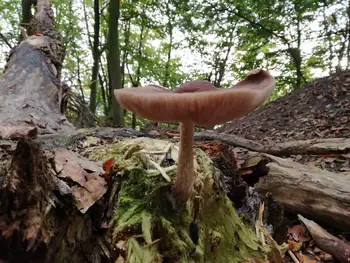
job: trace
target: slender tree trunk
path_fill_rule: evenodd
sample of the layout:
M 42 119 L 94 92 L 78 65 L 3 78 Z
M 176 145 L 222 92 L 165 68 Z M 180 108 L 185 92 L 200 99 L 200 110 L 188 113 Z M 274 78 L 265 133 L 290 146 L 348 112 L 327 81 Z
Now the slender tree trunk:
M 350 1 L 348 1 L 347 12 L 347 20 L 348 20 L 346 24 L 347 34 L 347 42 L 348 40 L 347 49 L 347 64 L 346 69 L 349 69 L 350 67 Z
M 78 87 L 80 91 L 81 100 L 85 102 L 85 98 L 82 84 L 81 77 L 81 69 L 80 67 L 81 61 L 76 49 L 76 46 L 73 44 L 72 48 L 74 56 L 75 56 L 76 60 L 77 73 L 77 77 Z
M 345 40 L 346 42 L 346 38 L 344 38 L 344 40 L 341 45 L 338 55 L 338 62 L 336 67 L 336 71 L 337 73 L 341 72 L 341 62 L 343 59 L 346 45 Z
M 108 115 L 107 100 L 106 96 L 105 87 L 102 76 L 101 75 L 100 73 L 99 76 L 99 80 L 101 88 L 101 93 L 103 105 L 104 113 L 106 117 Z
M 167 59 L 165 67 L 165 71 L 164 75 L 163 86 L 168 87 L 171 85 L 169 80 L 170 76 L 170 64 L 172 52 L 173 42 L 173 26 L 172 22 L 173 18 L 170 12 L 169 3 L 167 7 L 167 12 L 168 22 L 167 26 L 169 37 L 169 44 L 167 56 Z
M 22 0 L 22 25 L 28 25 L 30 21 L 32 18 L 32 14 L 31 10 L 32 2 L 34 1 L 30 0 Z
M 94 115 L 96 111 L 97 99 L 98 78 L 99 66 L 99 59 L 100 55 L 99 46 L 100 24 L 99 0 L 94 0 L 94 21 L 95 19 L 94 28 L 94 35 L 92 52 L 93 58 L 92 76 L 91 80 L 90 89 L 90 103 L 89 107 L 91 111 Z
M 106 116 L 107 116 L 109 111 L 110 111 L 111 106 L 110 101 L 111 103 L 111 100 L 109 92 L 109 80 L 107 74 L 103 65 L 102 60 L 103 56 L 101 55 L 99 58 L 101 73 L 102 73 L 103 81 L 105 87 L 106 101 L 106 105 L 105 105 L 107 109 Z M 106 63 L 105 64 L 106 66 Z
M 298 18 L 297 25 L 297 51 L 298 55 L 297 58 L 298 58 L 295 64 L 296 68 L 296 76 L 297 74 L 296 83 L 296 87 L 298 90 L 301 86 L 302 82 L 302 75 L 301 66 L 302 62 L 301 49 L 301 34 L 300 23 L 301 23 L 299 19 Z
M 218 77 L 216 81 L 214 82 L 214 86 L 219 87 L 221 86 L 221 83 L 224 77 L 228 59 L 232 46 L 233 45 L 231 45 L 227 48 L 225 57 L 222 62 L 221 60 L 218 66 Z M 231 43 L 233 38 L 233 30 L 232 30 L 230 35 L 226 41 L 229 43 Z
M 324 5 L 323 8 L 323 14 L 324 26 L 324 30 L 327 36 L 328 52 L 329 53 L 328 60 L 328 68 L 329 74 L 332 74 L 332 68 L 333 68 L 332 64 L 334 56 L 333 52 L 333 48 L 332 39 L 331 33 L 329 29 L 329 25 L 328 18 L 326 14 L 326 5 Z
M 125 49 L 123 53 L 122 64 L 122 87 L 124 87 L 125 83 L 125 78 L 126 66 L 128 55 L 128 51 L 127 49 L 129 44 L 130 34 L 130 30 L 131 18 L 130 18 L 125 21 L 124 30 L 124 45 Z
M 124 127 L 125 123 L 123 109 L 118 103 L 114 95 L 114 90 L 122 88 L 121 83 L 121 75 L 120 58 L 119 35 L 119 27 L 120 4 L 120 0 L 110 0 L 109 9 L 109 21 L 108 44 L 109 49 L 108 56 L 108 66 L 110 85 L 109 89 L 111 96 L 111 111 L 112 123 L 115 125 Z

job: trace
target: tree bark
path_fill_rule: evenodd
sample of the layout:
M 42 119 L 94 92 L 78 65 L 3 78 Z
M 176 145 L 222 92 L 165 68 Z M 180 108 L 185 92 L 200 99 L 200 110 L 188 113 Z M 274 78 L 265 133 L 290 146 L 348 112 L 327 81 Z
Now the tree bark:
M 124 127 L 125 124 L 124 119 L 124 112 L 122 107 L 118 103 L 114 95 L 113 90 L 123 88 L 121 85 L 121 75 L 120 58 L 119 35 L 119 29 L 120 1 L 118 0 L 110 0 L 109 9 L 109 22 L 108 43 L 109 51 L 107 61 L 108 59 L 108 65 L 110 92 L 112 102 L 111 113 L 112 120 L 113 124 L 119 126 Z
M 68 87 L 61 82 L 60 78 L 60 74 L 65 52 L 60 34 L 55 30 L 53 14 L 48 1 L 37 1 L 37 12 L 30 24 L 28 28 L 28 32 L 37 32 L 43 34 L 39 36 L 31 35 L 12 50 L 8 59 L 4 74 L 0 78 L 0 126 L 9 128 L 18 126 L 27 127 L 32 127 L 37 130 L 37 134 L 43 134 L 72 131 L 74 128 L 69 122 L 63 114 Z

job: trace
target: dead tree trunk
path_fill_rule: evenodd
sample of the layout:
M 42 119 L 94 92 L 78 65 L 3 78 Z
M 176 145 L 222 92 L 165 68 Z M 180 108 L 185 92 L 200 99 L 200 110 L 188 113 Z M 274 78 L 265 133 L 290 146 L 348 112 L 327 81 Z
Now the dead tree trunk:
M 74 129 L 63 114 L 65 99 L 68 87 L 61 82 L 60 75 L 65 52 L 61 37 L 54 27 L 55 23 L 52 10 L 48 0 L 37 0 L 37 13 L 29 24 L 27 32 L 29 36 L 11 51 L 7 61 L 4 74 L 0 78 L 0 137 L 9 138 L 17 137 L 20 134 L 31 136 L 38 134 L 50 134 L 60 132 L 68 132 Z

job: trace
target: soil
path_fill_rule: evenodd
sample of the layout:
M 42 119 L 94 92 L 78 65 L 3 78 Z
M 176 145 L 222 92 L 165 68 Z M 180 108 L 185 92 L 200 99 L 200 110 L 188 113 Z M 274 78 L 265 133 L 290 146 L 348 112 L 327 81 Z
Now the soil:
M 318 79 L 306 85 L 302 88 L 294 91 L 287 95 L 263 106 L 251 114 L 238 120 L 235 120 L 216 131 L 225 133 L 234 134 L 265 144 L 275 143 L 288 141 L 321 138 L 350 137 L 350 71 L 344 71 L 327 77 Z

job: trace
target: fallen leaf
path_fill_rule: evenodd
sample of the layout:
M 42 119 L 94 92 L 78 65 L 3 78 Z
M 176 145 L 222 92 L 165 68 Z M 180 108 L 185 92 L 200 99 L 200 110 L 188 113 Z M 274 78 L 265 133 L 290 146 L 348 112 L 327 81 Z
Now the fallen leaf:
M 296 225 L 291 228 L 288 229 L 288 235 L 292 237 L 294 241 L 299 242 L 305 242 L 311 240 L 311 237 L 306 236 L 306 227 L 302 225 Z
M 115 163 L 115 159 L 113 156 L 112 158 L 108 160 L 103 163 L 103 166 L 105 170 L 104 176 L 107 176 L 109 174 L 110 170 L 114 164 Z
M 123 257 L 121 256 L 120 255 L 114 263 L 124 263 L 125 261 Z
M 301 263 L 317 263 L 317 261 L 305 255 L 300 253 L 296 253 L 296 255 L 298 259 L 300 262 Z
M 58 178 L 68 178 L 77 184 L 71 187 L 72 192 L 76 199 L 76 205 L 79 210 L 84 214 L 88 209 L 91 206 L 105 194 L 107 190 L 107 184 L 102 175 L 104 174 L 104 170 L 94 162 L 84 158 L 78 156 L 74 153 L 64 148 L 61 148 L 56 151 L 55 155 L 55 159 L 56 171 L 58 171 Z
M 290 250 L 294 252 L 300 251 L 301 247 L 302 249 L 303 243 L 301 242 L 296 242 L 292 240 L 288 240 L 288 245 Z
M 321 251 L 318 256 L 319 256 L 319 258 L 323 261 L 332 261 L 334 260 L 332 255 L 325 252 Z

